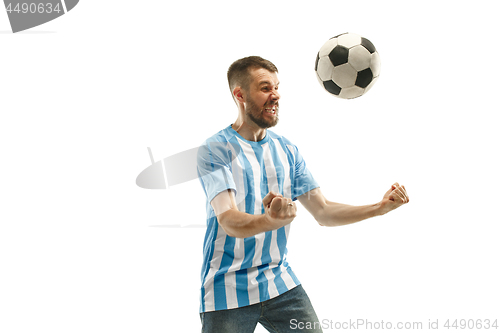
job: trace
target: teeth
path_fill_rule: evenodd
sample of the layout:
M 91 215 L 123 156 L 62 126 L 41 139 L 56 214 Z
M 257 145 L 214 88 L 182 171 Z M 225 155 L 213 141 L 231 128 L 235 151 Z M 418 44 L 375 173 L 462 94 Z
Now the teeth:
M 265 111 L 269 113 L 274 114 L 276 113 L 276 106 L 272 106 L 274 107 L 267 107 L 266 106 Z

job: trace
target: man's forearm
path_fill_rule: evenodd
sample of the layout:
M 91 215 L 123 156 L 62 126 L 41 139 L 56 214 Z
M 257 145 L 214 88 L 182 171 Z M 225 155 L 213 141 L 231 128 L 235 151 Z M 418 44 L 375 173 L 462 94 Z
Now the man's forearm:
M 383 214 L 379 203 L 371 205 L 359 206 L 353 206 L 332 202 L 327 202 L 325 206 L 318 216 L 318 222 L 324 226 L 341 226 L 357 222 Z
M 265 214 L 254 215 L 234 210 L 229 210 L 217 216 L 218 217 L 219 223 L 227 234 L 232 237 L 241 238 L 251 237 L 259 233 L 276 229 L 280 227 L 272 224 L 266 219 Z

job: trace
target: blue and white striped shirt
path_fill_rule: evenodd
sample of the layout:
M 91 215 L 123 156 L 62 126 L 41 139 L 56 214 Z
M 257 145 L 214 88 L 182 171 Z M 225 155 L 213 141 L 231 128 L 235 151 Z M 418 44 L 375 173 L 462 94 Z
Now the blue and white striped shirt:
M 285 138 L 267 130 L 266 136 L 263 140 L 256 142 L 246 140 L 229 126 L 206 140 L 198 152 L 198 171 L 200 180 L 206 195 L 207 229 L 204 241 L 203 262 L 201 277 L 202 283 L 200 312 L 214 311 L 242 307 L 271 299 L 299 285 L 299 281 L 286 261 L 287 250 L 286 245 L 289 234 L 290 224 L 275 230 L 265 232 L 246 238 L 229 237 L 218 223 L 217 218 L 210 203 L 216 195 L 228 189 L 234 190 L 238 210 L 250 214 L 265 214 L 262 200 L 269 191 L 273 191 L 293 200 L 318 186 L 308 169 L 296 146 Z

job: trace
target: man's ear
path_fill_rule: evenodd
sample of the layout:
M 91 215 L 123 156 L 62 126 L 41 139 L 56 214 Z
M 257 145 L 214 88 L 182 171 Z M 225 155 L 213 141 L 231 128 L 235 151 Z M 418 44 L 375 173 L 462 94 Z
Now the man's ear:
M 236 102 L 244 103 L 244 93 L 241 87 L 239 86 L 238 86 L 234 88 L 233 93 L 233 98 L 234 98 Z

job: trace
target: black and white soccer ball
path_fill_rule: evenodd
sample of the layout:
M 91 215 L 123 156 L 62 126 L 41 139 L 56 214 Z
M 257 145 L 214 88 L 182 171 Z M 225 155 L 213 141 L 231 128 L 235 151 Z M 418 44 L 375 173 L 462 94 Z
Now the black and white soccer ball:
M 346 99 L 350 99 L 358 97 L 367 92 L 374 84 L 378 78 L 380 73 L 380 58 L 379 54 L 372 43 L 367 39 L 353 33 L 344 33 L 330 39 L 322 46 L 317 55 L 315 66 L 316 75 L 320 83 L 326 91 L 338 97 Z

